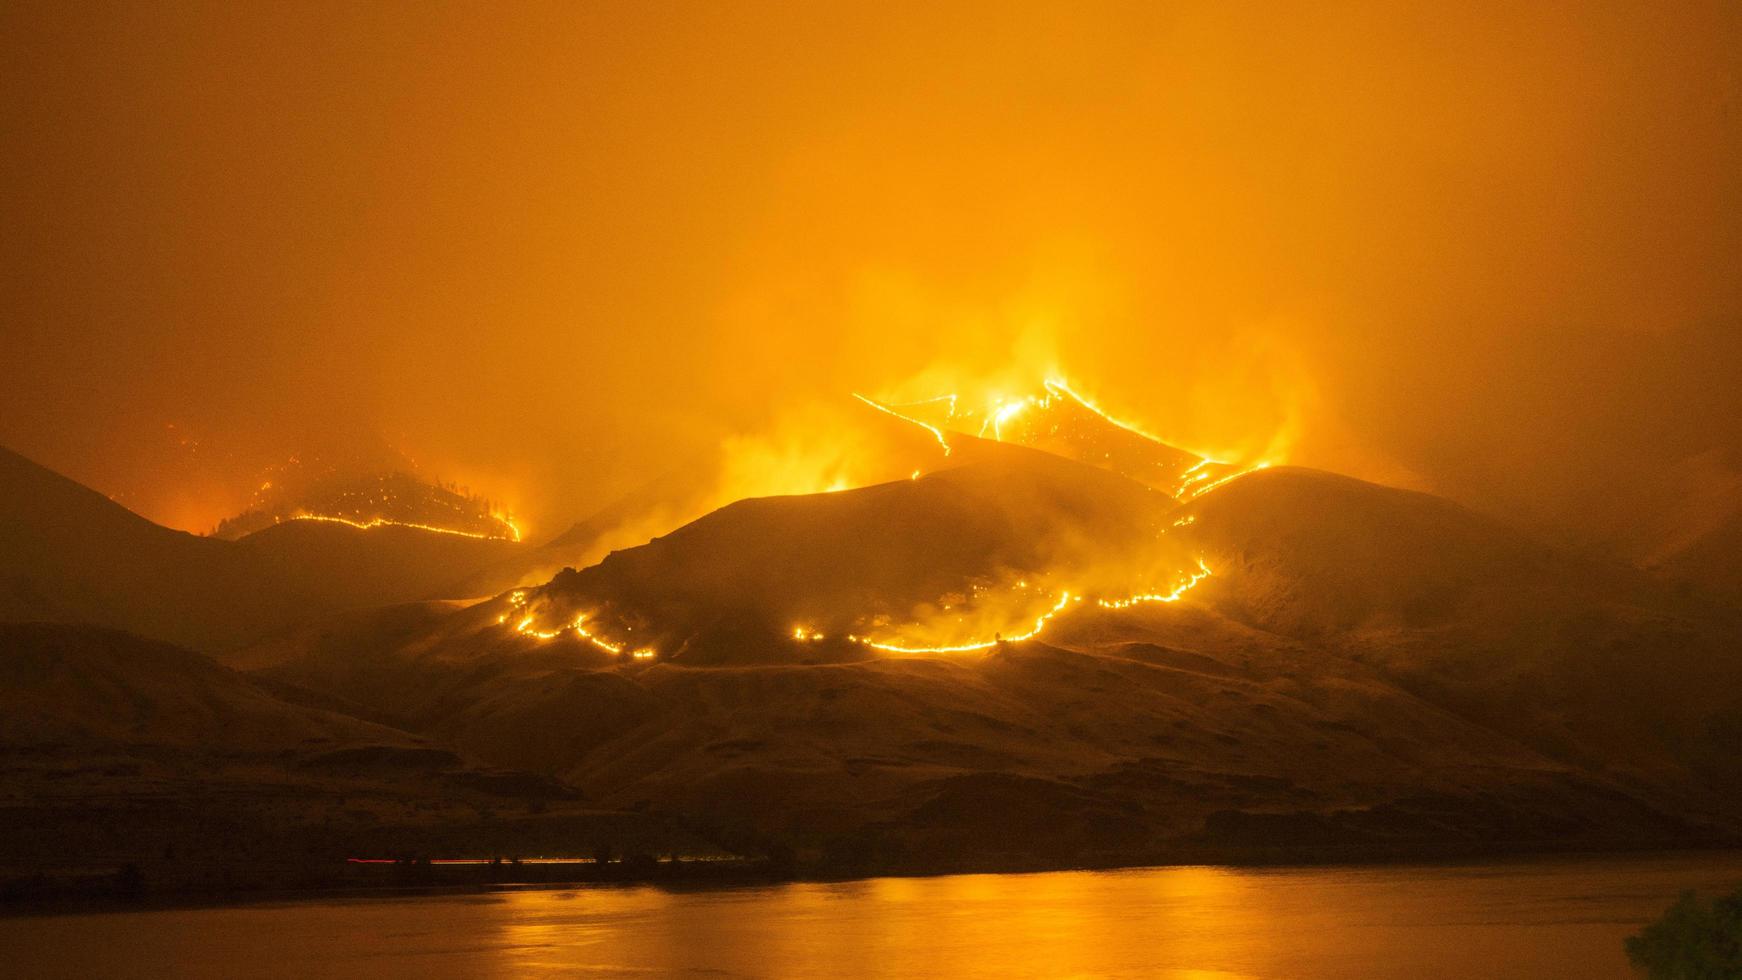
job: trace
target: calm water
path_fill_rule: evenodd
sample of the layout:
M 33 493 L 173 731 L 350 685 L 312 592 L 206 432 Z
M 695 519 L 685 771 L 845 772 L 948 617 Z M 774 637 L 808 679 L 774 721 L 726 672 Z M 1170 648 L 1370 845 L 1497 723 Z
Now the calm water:
M 1398 868 L 1246 870 L 1199 868 L 899 879 L 684 892 L 645 887 L 523 891 L 477 896 L 313 902 L 232 908 L 0 919 L 0 972 L 10 976 L 368 976 L 433 978 L 512 976 L 784 976 L 865 977 L 953 976 L 1239 978 L 1630 977 L 1620 940 L 1660 912 L 1683 887 L 1714 891 L 1742 884 L 1742 854 L 1709 854 Z

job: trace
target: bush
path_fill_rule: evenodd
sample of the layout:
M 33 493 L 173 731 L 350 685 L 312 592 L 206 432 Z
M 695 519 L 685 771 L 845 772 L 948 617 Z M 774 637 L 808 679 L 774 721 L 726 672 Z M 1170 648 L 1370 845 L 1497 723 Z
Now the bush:
M 1692 892 L 1684 892 L 1663 916 L 1626 941 L 1626 951 L 1634 966 L 1644 970 L 1652 980 L 1734 980 L 1742 977 L 1742 887 L 1709 903 L 1701 900 Z

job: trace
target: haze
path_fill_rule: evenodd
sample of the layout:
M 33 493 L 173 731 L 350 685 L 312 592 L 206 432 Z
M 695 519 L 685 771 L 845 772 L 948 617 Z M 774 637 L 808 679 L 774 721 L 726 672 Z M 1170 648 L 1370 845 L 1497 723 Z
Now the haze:
M 239 508 L 264 467 L 319 441 L 382 438 L 437 476 L 512 502 L 542 536 L 726 437 L 766 431 L 852 392 L 925 394 L 932 379 L 1035 381 L 1055 370 L 1164 438 L 1207 451 L 1287 439 L 1290 460 L 1428 490 L 1580 540 L 1629 546 L 1641 520 L 1709 525 L 1734 512 L 1742 479 L 1742 10 L 1730 3 L 1517 10 L 1510 4 L 1290 10 L 1267 6 L 1053 5 L 806 7 L 602 4 L 499 7 L 8 4 L 0 14 L 0 441 L 167 524 L 202 532 Z

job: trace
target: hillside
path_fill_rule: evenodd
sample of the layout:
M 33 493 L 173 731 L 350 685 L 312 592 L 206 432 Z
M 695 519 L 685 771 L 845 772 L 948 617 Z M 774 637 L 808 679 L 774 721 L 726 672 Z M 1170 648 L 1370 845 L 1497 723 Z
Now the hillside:
M 467 597 L 452 587 L 480 569 L 513 560 L 528 549 L 520 543 L 500 538 L 478 538 L 389 525 L 364 529 L 340 523 L 309 521 L 290 521 L 267 527 L 237 540 L 237 548 L 281 581 L 283 587 L 329 609 L 361 608 L 423 600 Z
M 1162 538 L 1167 498 L 1133 481 L 1033 451 L 1001 446 L 993 457 L 914 478 L 830 494 L 754 499 L 734 503 L 642 546 L 613 553 L 593 568 L 562 574 L 532 594 L 532 611 L 540 623 L 586 613 L 604 629 L 690 662 L 741 657 L 744 645 L 792 635 L 796 623 L 833 638 L 926 617 L 969 616 L 961 631 L 972 634 L 979 620 L 1018 622 L 1051 605 L 1057 589 L 1119 583 L 1134 569 L 1185 564 L 1187 559 Z M 1028 593 L 1014 610 L 1003 607 L 1020 583 Z
M 137 516 L 99 494 L 8 451 L 0 450 L 0 621 L 73 622 L 124 629 L 194 647 L 219 647 L 243 642 L 306 613 L 309 601 L 301 594 L 283 589 L 280 580 L 251 555 L 225 542 L 163 528 Z
M 790 842 L 851 866 L 966 867 L 1262 854 L 1419 852 L 1439 848 L 1598 846 L 1733 838 L 1737 766 L 1721 752 L 1741 729 L 1733 625 L 1719 609 L 1681 602 L 1632 571 L 1564 556 L 1443 500 L 1302 469 L 1265 470 L 1230 482 L 1179 509 L 1129 480 L 1036 453 L 838 494 L 746 501 L 550 584 L 528 603 L 561 622 L 565 609 L 622 610 L 660 652 L 649 662 L 607 655 L 569 632 L 544 641 L 514 633 L 507 599 L 455 613 L 391 641 L 278 649 L 269 677 L 358 699 L 410 729 L 497 764 L 551 773 L 609 804 L 700 819 L 729 837 Z M 887 614 L 994 571 L 1066 566 L 1117 548 L 1202 556 L 1215 573 L 1178 601 L 1111 610 L 1088 604 L 1062 612 L 1038 639 L 963 653 L 890 657 L 838 639 L 797 643 L 778 629 L 793 616 L 882 603 Z
M 1243 476 L 1182 509 L 1193 521 L 1180 531 L 1219 571 L 1197 597 L 1237 621 L 1283 636 L 1354 652 L 1400 683 L 1485 723 L 1583 761 L 1696 768 L 1711 784 L 1742 792 L 1742 769 L 1727 746 L 1742 727 L 1742 657 L 1737 656 L 1742 617 L 1735 609 L 1684 595 L 1631 568 L 1563 554 L 1445 500 L 1314 471 L 1285 468 Z
M 197 536 L 155 525 L 93 491 L 9 451 L 0 449 L 0 622 L 76 623 L 120 629 L 202 650 L 223 650 L 337 611 L 425 598 L 446 584 L 519 548 L 517 544 L 392 527 L 363 530 L 340 524 L 300 521 L 273 527 L 237 542 Z
M 191 651 L 113 631 L 43 624 L 0 625 L 0 697 L 8 708 L 0 719 L 0 745 L 65 748 L 94 745 L 169 746 L 226 752 L 311 752 L 356 745 L 408 746 L 416 741 L 401 733 L 334 712 L 298 706 L 277 699 L 252 680 Z
M 203 580 L 262 641 L 223 654 L 233 672 L 187 652 L 102 631 L 14 626 L 0 693 L 18 708 L 0 740 L 33 822 L 99 832 L 75 807 L 104 792 L 153 802 L 157 833 L 186 834 L 190 799 L 222 787 L 227 841 L 247 841 L 270 808 L 294 808 L 300 828 L 268 831 L 297 849 L 340 832 L 347 798 L 375 800 L 353 841 L 584 850 L 598 834 L 751 854 L 789 848 L 836 872 L 1406 853 L 1738 840 L 1742 771 L 1731 749 L 1742 730 L 1736 615 L 1629 569 L 1565 555 L 1444 500 L 1305 469 L 1257 470 L 1185 502 L 1111 471 L 1018 446 L 968 438 L 942 469 L 844 492 L 741 500 L 583 569 L 468 607 L 445 603 L 379 604 L 423 589 L 444 564 L 507 544 L 303 522 L 226 543 L 170 533 L 30 464 L 11 464 L 13 572 L 137 588 L 194 624 L 209 608 L 173 590 Z M 911 652 L 926 637 L 978 639 L 950 652 Z M 547 809 L 505 822 L 494 819 L 501 798 Z M 299 603 L 275 624 L 259 610 L 265 596 Z M 21 556 L 65 545 L 62 564 L 31 565 Z
M 129 889 L 215 893 L 342 883 L 346 857 L 358 854 L 496 853 L 571 848 L 578 839 L 640 849 L 706 853 L 709 845 L 655 817 L 602 808 L 549 776 L 487 765 L 434 741 L 348 715 L 349 701 L 218 666 L 197 653 L 113 631 L 76 625 L 0 625 L 0 844 L 0 900 L 70 896 L 128 896 Z

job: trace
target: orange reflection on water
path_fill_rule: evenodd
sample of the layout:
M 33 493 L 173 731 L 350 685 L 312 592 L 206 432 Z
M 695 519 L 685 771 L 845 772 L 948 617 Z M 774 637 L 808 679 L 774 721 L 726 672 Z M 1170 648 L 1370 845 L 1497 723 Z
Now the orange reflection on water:
M 1681 889 L 1727 890 L 1742 878 L 1742 854 L 1638 856 L 1413 867 L 1252 869 L 1194 867 L 802 883 L 708 890 L 608 887 L 352 900 L 0 919 L 0 947 L 8 950 L 8 970 L 19 976 L 154 976 L 355 975 L 408 978 L 623 976 L 831 977 L 1152 977 L 1199 980 L 1257 977 L 1564 978 L 1629 977 L 1621 940 L 1664 909 Z

